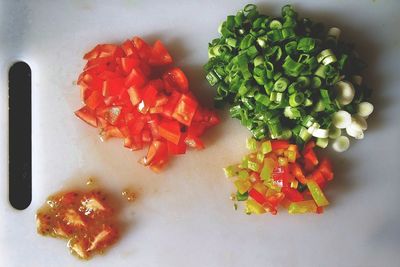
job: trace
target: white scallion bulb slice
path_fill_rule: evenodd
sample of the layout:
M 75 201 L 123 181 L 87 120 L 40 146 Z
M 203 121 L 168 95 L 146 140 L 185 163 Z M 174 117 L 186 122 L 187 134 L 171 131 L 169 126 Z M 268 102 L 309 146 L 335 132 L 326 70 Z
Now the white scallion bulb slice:
M 329 130 L 327 129 L 317 129 L 315 130 L 314 130 L 312 134 L 314 137 L 321 138 L 327 138 L 329 135 Z
M 365 118 L 369 116 L 373 111 L 374 110 L 374 106 L 371 103 L 367 102 L 361 102 L 357 107 L 357 114 Z
M 356 114 L 352 116 L 352 121 L 351 125 L 354 125 L 364 131 L 365 130 L 366 130 L 368 126 L 367 122 L 364 117 L 361 116 L 357 114 Z
M 339 137 L 333 141 L 332 146 L 333 149 L 338 152 L 342 152 L 346 151 L 349 147 L 350 145 L 350 141 L 348 137 L 344 136 L 341 136 Z
M 337 112 L 335 112 L 332 116 L 332 122 L 334 126 L 340 129 L 343 129 L 348 127 L 351 123 L 351 115 L 347 111 L 341 110 Z
M 341 105 L 347 105 L 351 103 L 353 99 L 355 94 L 355 90 L 353 86 L 350 82 L 344 81 L 340 81 L 335 84 L 335 88 L 337 92 L 337 96 L 336 98 Z
M 327 33 L 327 37 L 328 36 L 334 37 L 336 40 L 340 37 L 341 31 L 340 29 L 336 27 L 333 27 L 329 29 Z
M 364 134 L 362 128 L 355 124 L 352 124 L 346 128 L 346 133 L 350 136 L 355 138 L 356 139 L 362 139 L 364 138 Z
M 332 125 L 329 130 L 329 138 L 334 139 L 339 138 L 337 137 L 341 136 L 341 129 L 338 128 Z

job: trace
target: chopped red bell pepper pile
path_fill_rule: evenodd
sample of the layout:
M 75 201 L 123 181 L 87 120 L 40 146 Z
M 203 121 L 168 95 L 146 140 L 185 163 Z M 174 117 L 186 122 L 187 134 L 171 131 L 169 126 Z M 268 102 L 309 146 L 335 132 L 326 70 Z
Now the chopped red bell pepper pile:
M 90 125 L 100 129 L 100 135 L 103 141 L 112 137 L 124 139 L 124 146 L 132 150 L 139 150 L 149 145 L 147 155 L 140 160 L 141 163 L 156 171 L 161 169 L 172 155 L 185 154 L 187 146 L 197 149 L 203 149 L 204 145 L 200 138 L 206 129 L 219 123 L 219 119 L 215 112 L 200 106 L 194 95 L 190 92 L 188 80 L 183 71 L 179 68 L 171 66 L 173 59 L 161 41 L 157 41 L 151 46 L 139 37 L 135 37 L 131 40 L 126 40 L 122 45 L 106 44 L 100 44 L 83 56 L 87 62 L 77 82 L 81 90 L 81 97 L 85 105 L 74 114 Z
M 307 143 L 304 148 L 300 151 L 298 146 L 287 141 L 283 140 L 275 140 L 259 142 L 251 138 L 246 142 L 251 152 L 243 158 L 241 163 L 229 166 L 224 169 L 226 176 L 232 179 L 237 190 L 236 194 L 232 194 L 232 198 L 235 202 L 235 207 L 237 207 L 236 201 L 246 201 L 246 213 L 251 214 L 258 214 L 269 212 L 274 215 L 277 214 L 279 205 L 286 208 L 290 214 L 311 212 L 318 213 L 322 213 L 325 206 L 330 205 L 322 190 L 324 189 L 327 183 L 333 179 L 333 173 L 331 163 L 327 158 L 319 159 L 314 150 L 315 145 L 314 141 Z

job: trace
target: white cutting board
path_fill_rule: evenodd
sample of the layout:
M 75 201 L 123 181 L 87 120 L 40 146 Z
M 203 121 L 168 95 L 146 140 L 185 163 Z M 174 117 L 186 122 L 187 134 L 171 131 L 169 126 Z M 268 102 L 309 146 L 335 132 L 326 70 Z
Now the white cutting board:
M 123 148 L 120 141 L 100 142 L 96 131 L 74 117 L 73 111 L 80 107 L 79 90 L 73 83 L 83 66 L 82 54 L 97 44 L 103 42 L 121 42 L 137 34 L 150 42 L 160 37 L 170 50 L 176 62 L 187 72 L 192 89 L 205 105 L 211 105 L 213 92 L 204 81 L 202 66 L 207 61 L 207 42 L 217 36 L 218 25 L 228 14 L 232 14 L 245 5 L 247 1 L 182 1 L 123 0 L 119 1 L 23 1 L 1 0 L 0 5 L 0 127 L 0 266 L 60 266 L 314 266 L 400 266 L 400 230 L 399 187 L 399 127 L 400 41 L 398 28 L 400 24 L 400 1 L 379 0 L 369 1 L 293 1 L 300 15 L 341 27 L 344 38 L 353 40 L 357 43 L 361 56 L 371 63 L 371 70 L 365 80 L 375 87 L 376 114 L 371 118 L 365 140 L 355 142 L 347 153 L 333 155 L 337 176 L 326 192 L 332 204 L 323 215 L 288 216 L 284 211 L 276 216 L 248 216 L 239 211 L 234 211 L 229 196 L 234 187 L 224 177 L 221 168 L 238 160 L 245 152 L 245 142 L 248 132 L 223 112 L 221 124 L 207 133 L 205 139 L 207 149 L 200 152 L 192 151 L 172 161 L 169 168 L 161 174 L 155 174 L 135 162 L 146 152 L 131 152 Z M 123 207 L 123 219 L 128 226 L 119 243 L 103 256 L 97 256 L 87 263 L 70 256 L 63 241 L 36 235 L 34 215 L 47 196 L 73 181 L 83 183 L 88 175 L 93 175 L 117 196 L 128 185 L 139 191 L 137 202 Z M 25 211 L 16 211 L 8 204 L 7 181 L 7 75 L 9 66 L 16 60 L 25 60 L 32 67 L 33 87 L 33 201 Z M 285 1 L 270 1 L 260 4 L 264 12 L 277 15 Z

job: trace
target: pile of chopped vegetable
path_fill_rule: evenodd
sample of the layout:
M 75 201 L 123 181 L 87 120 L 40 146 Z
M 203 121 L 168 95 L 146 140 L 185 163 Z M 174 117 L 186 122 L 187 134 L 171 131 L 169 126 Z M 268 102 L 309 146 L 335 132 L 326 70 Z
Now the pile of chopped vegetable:
M 301 151 L 296 144 L 291 144 L 285 140 L 269 140 L 261 142 L 257 142 L 254 138 L 249 138 L 246 144 L 251 153 L 243 157 L 241 163 L 232 165 L 224 168 L 226 176 L 232 179 L 237 190 L 236 194 L 232 194 L 232 198 L 235 202 L 235 208 L 237 208 L 237 202 L 245 201 L 247 214 L 258 214 L 269 212 L 276 215 L 279 206 L 286 208 L 290 214 L 305 213 L 322 213 L 325 206 L 330 205 L 322 190 L 324 189 L 327 183 L 333 179 L 333 173 L 330 161 L 327 158 L 319 159 L 314 150 L 315 145 L 314 141 L 308 142 Z
M 200 106 L 194 95 L 190 92 L 188 80 L 181 69 L 171 66 L 173 59 L 161 41 L 157 41 L 151 46 L 139 37 L 135 37 L 131 40 L 126 40 L 122 45 L 106 44 L 99 44 L 83 56 L 87 61 L 86 65 L 77 82 L 81 89 L 81 97 L 85 105 L 74 114 L 90 125 L 100 129 L 100 135 L 103 140 L 113 137 L 124 139 L 124 146 L 132 150 L 139 150 L 149 144 L 149 149 L 146 156 L 141 159 L 141 163 L 156 171 L 165 165 L 170 155 L 185 154 L 187 146 L 202 150 L 204 146 L 200 138 L 207 128 L 217 125 L 220 120 L 214 112 Z
M 217 93 L 215 99 L 217 104 L 229 103 L 231 116 L 240 120 L 242 124 L 248 128 L 256 139 L 285 139 L 293 141 L 301 147 L 313 138 L 318 146 L 324 148 L 328 146 L 329 139 L 333 139 L 332 146 L 336 151 L 345 151 L 349 146 L 349 140 L 342 131 L 357 139 L 362 139 L 367 128 L 366 118 L 373 112 L 373 105 L 368 102 L 372 90 L 362 81 L 361 72 L 366 65 L 358 56 L 352 45 L 339 40 L 341 30 L 335 27 L 325 30 L 323 23 L 315 23 L 306 18 L 300 18 L 290 5 L 282 7 L 282 17 L 276 18 L 260 14 L 255 5 L 249 4 L 236 14 L 228 16 L 218 29 L 222 37 L 212 40 L 209 46 L 209 61 L 205 66 L 209 83 L 216 88 Z

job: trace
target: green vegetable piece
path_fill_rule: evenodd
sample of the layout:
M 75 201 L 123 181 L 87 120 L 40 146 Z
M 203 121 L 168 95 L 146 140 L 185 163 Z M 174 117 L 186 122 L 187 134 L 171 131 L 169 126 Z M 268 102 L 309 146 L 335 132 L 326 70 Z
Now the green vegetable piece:
M 285 78 L 282 77 L 278 79 L 274 84 L 273 90 L 279 92 L 284 92 L 288 86 L 289 82 L 289 80 Z
M 248 198 L 248 192 L 244 192 L 242 195 L 238 190 L 236 194 L 236 199 L 239 201 L 246 201 Z
M 224 168 L 223 169 L 226 177 L 229 178 L 233 177 L 238 175 L 239 169 L 236 165 L 232 165 L 228 166 Z
M 307 186 L 316 204 L 320 207 L 329 205 L 329 203 L 321 189 L 318 185 L 314 180 L 310 180 L 307 182 Z
M 252 139 L 251 137 L 246 140 L 246 145 L 247 149 L 251 151 L 252 152 L 256 152 L 257 150 L 257 142 L 253 137 Z
M 272 145 L 270 141 L 268 140 L 269 141 L 264 141 L 261 145 L 261 151 L 264 155 L 271 152 L 272 150 Z
M 272 172 L 275 166 L 275 162 L 270 158 L 266 158 L 264 161 L 264 164 L 262 169 L 260 173 L 260 177 L 263 181 L 267 181 L 271 179 L 272 175 Z
M 248 169 L 252 170 L 253 171 L 258 172 L 260 168 L 260 167 L 259 163 L 249 160 L 248 163 Z
M 249 175 L 248 171 L 244 170 L 240 170 L 238 174 L 238 178 L 242 179 L 246 179 L 250 176 Z

